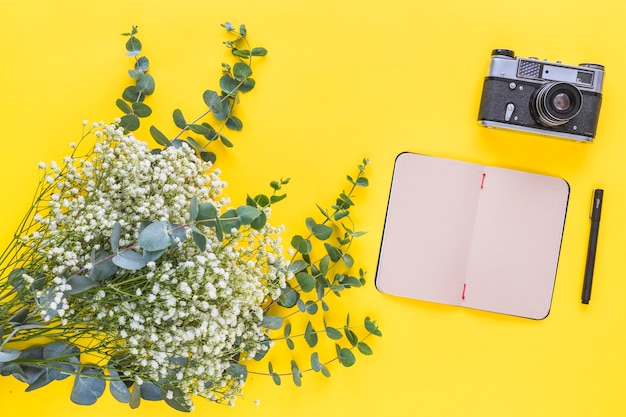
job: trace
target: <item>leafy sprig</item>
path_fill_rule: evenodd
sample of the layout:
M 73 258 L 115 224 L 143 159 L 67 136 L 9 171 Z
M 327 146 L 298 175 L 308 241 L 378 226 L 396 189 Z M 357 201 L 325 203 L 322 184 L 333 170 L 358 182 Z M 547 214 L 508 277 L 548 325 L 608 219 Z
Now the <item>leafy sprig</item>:
M 184 142 L 190 145 L 205 162 L 216 162 L 216 153 L 206 150 L 210 144 L 218 140 L 226 147 L 232 147 L 233 144 L 224 133 L 224 128 L 238 132 L 243 129 L 243 121 L 233 113 L 239 102 L 239 94 L 251 91 L 256 85 L 253 75 L 253 61 L 268 54 L 264 47 L 251 47 L 248 41 L 246 26 L 241 24 L 237 31 L 231 23 L 225 23 L 221 26 L 234 35 L 233 39 L 223 42 L 237 60 L 234 64 L 222 63 L 222 75 L 219 81 L 219 90 L 208 89 L 203 92 L 202 99 L 207 108 L 203 113 L 192 119 L 187 119 L 180 108 L 174 109 L 172 115 L 174 124 L 180 131 L 170 138 L 154 125 L 149 130 L 153 139 L 161 146 L 179 146 Z M 122 34 L 129 38 L 126 44 L 127 55 L 135 57 L 135 64 L 129 74 L 135 83 L 124 90 L 122 97 L 116 101 L 117 107 L 125 113 L 120 119 L 119 125 L 128 131 L 137 130 L 140 126 L 140 118 L 151 116 L 152 110 L 144 101 L 145 97 L 154 92 L 155 82 L 152 76 L 148 74 L 149 61 L 145 56 L 137 57 L 141 54 L 142 44 L 136 35 L 138 31 L 135 25 L 130 32 Z M 210 124 L 206 119 L 211 113 L 214 119 Z
M 121 34 L 128 38 L 126 45 L 126 55 L 135 58 L 134 68 L 128 71 L 130 77 L 134 80 L 134 84 L 125 88 L 122 94 L 122 98 L 116 99 L 116 105 L 124 114 L 120 119 L 119 125 L 128 131 L 136 131 L 140 126 L 140 118 L 144 118 L 149 116 L 153 113 L 151 107 L 144 102 L 145 97 L 152 94 L 155 88 L 155 82 L 153 77 L 147 73 L 149 66 L 149 60 L 145 56 L 141 56 L 142 44 L 136 35 L 138 32 L 137 26 L 133 26 L 130 32 Z
M 268 330 L 268 339 L 275 342 L 281 340 L 285 342 L 289 350 L 296 349 L 294 339 L 303 338 L 310 349 L 314 349 L 318 346 L 319 334 L 324 334 L 335 347 L 335 356 L 322 363 L 318 350 L 311 352 L 310 367 L 302 369 L 294 359 L 289 362 L 289 371 L 279 373 L 275 370 L 274 363 L 268 361 L 268 369 L 267 373 L 256 371 L 250 373 L 270 375 L 275 383 L 280 385 L 284 376 L 291 376 L 295 385 L 300 386 L 302 381 L 302 373 L 311 371 L 319 372 L 326 376 L 331 376 L 327 366 L 335 361 L 346 367 L 350 367 L 356 362 L 355 349 L 364 355 L 370 355 L 374 352 L 365 341 L 368 337 L 382 335 L 375 322 L 367 316 L 360 328 L 365 329 L 366 335 L 360 339 L 351 323 L 349 312 L 342 329 L 328 325 L 323 315 L 330 310 L 330 305 L 325 301 L 330 292 L 339 297 L 346 289 L 362 287 L 365 283 L 365 270 L 359 269 L 357 278 L 349 273 L 355 262 L 349 252 L 354 239 L 366 233 L 356 230 L 351 215 L 356 187 L 368 187 L 370 181 L 364 176 L 369 160 L 365 159 L 358 167 L 358 174 L 355 178 L 347 176 L 350 187 L 348 191 L 340 193 L 330 211 L 318 206 L 323 221 L 319 222 L 312 218 L 307 218 L 305 224 L 309 232 L 306 236 L 296 235 L 291 239 L 291 245 L 295 251 L 290 263 L 289 272 L 295 274 L 297 285 L 287 284 L 280 297 L 266 306 L 263 324 Z M 317 328 L 312 319 L 307 319 L 303 331 L 297 334 L 293 334 L 293 324 L 289 319 L 295 315 L 304 313 L 308 316 L 322 315 L 322 329 Z M 279 336 L 272 336 L 272 332 L 278 332 Z M 331 242 L 334 235 L 335 243 Z M 260 360 L 262 356 L 254 359 Z

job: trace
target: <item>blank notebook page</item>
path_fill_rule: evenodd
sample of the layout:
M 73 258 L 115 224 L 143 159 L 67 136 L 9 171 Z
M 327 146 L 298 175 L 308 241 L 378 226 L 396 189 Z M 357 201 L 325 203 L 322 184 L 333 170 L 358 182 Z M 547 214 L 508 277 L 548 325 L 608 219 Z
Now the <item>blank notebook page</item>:
M 561 178 L 404 152 L 396 159 L 376 278 L 377 288 L 386 293 L 427 301 L 456 305 L 535 319 L 545 318 L 549 314 L 569 193 L 569 185 Z

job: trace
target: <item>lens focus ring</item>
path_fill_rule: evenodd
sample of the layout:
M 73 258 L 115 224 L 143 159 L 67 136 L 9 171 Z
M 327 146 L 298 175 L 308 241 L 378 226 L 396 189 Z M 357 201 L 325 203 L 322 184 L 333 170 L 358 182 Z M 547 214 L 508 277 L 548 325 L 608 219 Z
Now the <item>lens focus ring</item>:
M 536 93 L 532 106 L 538 122 L 546 126 L 551 127 L 562 125 L 566 123 L 578 114 L 582 106 L 583 95 L 577 87 L 567 83 L 557 82 L 555 83 L 548 83 L 542 86 Z

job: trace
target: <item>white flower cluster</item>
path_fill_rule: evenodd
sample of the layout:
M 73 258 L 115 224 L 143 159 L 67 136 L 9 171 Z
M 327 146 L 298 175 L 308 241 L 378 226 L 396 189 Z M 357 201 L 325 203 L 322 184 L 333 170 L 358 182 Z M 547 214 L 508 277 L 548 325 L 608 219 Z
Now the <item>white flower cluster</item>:
M 286 262 L 283 258 L 280 235 L 282 229 L 266 225 L 260 232 L 245 226 L 219 242 L 212 228 L 206 228 L 207 248 L 203 252 L 193 243 L 190 230 L 178 249 L 170 249 L 156 261 L 137 271 L 119 269 L 117 273 L 86 293 L 68 296 L 68 278 L 75 274 L 87 275 L 92 265 L 94 252 L 111 252 L 110 234 L 115 223 L 122 225 L 120 248 L 137 243 L 140 222 L 161 221 L 183 225 L 188 222 L 190 202 L 195 195 L 200 202 L 210 202 L 220 210 L 229 202 L 220 196 L 226 184 L 219 177 L 219 172 L 198 158 L 189 146 L 170 146 L 158 152 L 149 151 L 147 144 L 113 126 L 99 124 L 96 128 L 97 142 L 85 157 L 68 157 L 63 166 L 39 166 L 47 172 L 44 178 L 50 189 L 48 204 L 33 218 L 39 227 L 21 240 L 42 255 L 42 271 L 48 278 L 49 286 L 38 291 L 36 298 L 47 304 L 41 310 L 45 320 L 59 316 L 68 326 L 91 326 L 111 340 L 111 350 L 130 358 L 133 365 L 119 371 L 138 381 L 165 381 L 188 397 L 197 395 L 217 401 L 232 401 L 240 392 L 243 381 L 230 375 L 227 370 L 231 362 L 251 356 L 264 345 L 265 336 L 261 326 L 263 316 L 262 303 L 279 296 L 286 279 Z

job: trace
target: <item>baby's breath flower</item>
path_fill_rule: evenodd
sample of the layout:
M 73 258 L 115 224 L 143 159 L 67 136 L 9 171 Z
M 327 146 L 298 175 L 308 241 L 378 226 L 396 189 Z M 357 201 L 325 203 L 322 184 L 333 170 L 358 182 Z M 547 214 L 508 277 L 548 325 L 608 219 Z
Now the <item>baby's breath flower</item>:
M 246 358 L 266 348 L 260 304 L 268 298 L 277 298 L 285 284 L 286 262 L 283 257 L 279 235 L 282 229 L 267 225 L 259 232 L 250 228 L 234 229 L 228 240 L 219 241 L 213 228 L 205 228 L 207 251 L 201 251 L 194 242 L 188 229 L 186 239 L 176 236 L 176 246 L 137 271 L 118 269 L 114 276 L 105 279 L 86 297 L 65 296 L 72 288 L 67 279 L 75 275 L 89 275 L 104 258 L 110 259 L 113 255 L 110 238 L 114 225 L 120 224 L 120 249 L 135 244 L 138 240 L 140 224 L 145 221 L 160 221 L 180 225 L 187 224 L 192 199 L 211 203 L 220 211 L 228 209 L 229 199 L 221 194 L 227 185 L 220 177 L 221 172 L 199 158 L 189 146 L 170 146 L 155 154 L 146 144 L 117 126 L 94 123 L 93 127 L 96 141 L 91 151 L 84 158 L 66 157 L 62 168 L 51 162 L 53 173 L 43 179 L 56 190 L 49 197 L 49 204 L 32 217 L 42 227 L 21 238 L 23 242 L 39 249 L 48 274 L 56 274 L 49 287 L 37 292 L 43 320 L 49 321 L 62 316 L 65 323 L 93 323 L 119 349 L 126 352 L 132 367 L 118 372 L 138 382 L 166 380 L 189 400 L 194 394 L 228 403 L 240 395 L 243 381 L 228 374 L 229 364 L 236 355 Z M 171 399 L 176 394 L 171 390 L 165 394 Z M 210 387 L 196 381 L 212 381 Z M 23 274 L 27 283 L 35 280 Z

